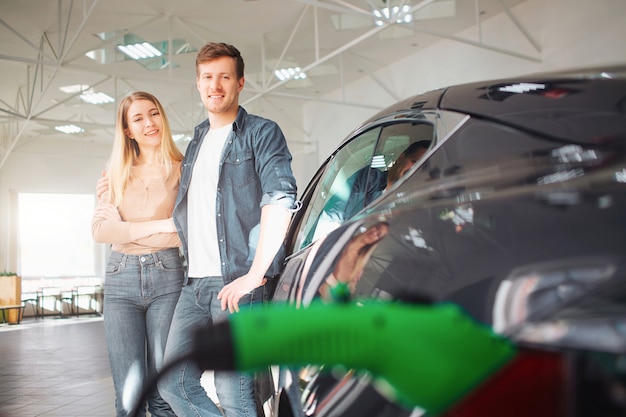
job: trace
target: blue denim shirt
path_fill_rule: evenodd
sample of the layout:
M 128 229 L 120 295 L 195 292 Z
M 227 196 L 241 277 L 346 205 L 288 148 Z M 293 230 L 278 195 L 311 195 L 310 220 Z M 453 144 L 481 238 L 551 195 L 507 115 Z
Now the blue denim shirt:
M 216 221 L 221 261 L 222 275 L 226 284 L 248 272 L 253 260 L 260 229 L 261 208 L 268 204 L 277 205 L 294 212 L 299 209 L 300 203 L 296 201 L 297 189 L 291 166 L 292 157 L 288 149 L 284 135 L 279 127 L 275 122 L 248 113 L 240 106 L 238 113 L 221 155 L 216 204 L 216 218 L 206 221 Z M 194 165 L 203 140 L 210 127 L 208 118 L 195 128 L 194 137 L 188 146 L 183 163 L 181 181 L 173 216 L 182 244 L 184 256 L 188 260 L 188 232 L 187 195 Z M 286 248 L 282 246 L 266 274 L 267 277 L 275 277 L 282 271 Z

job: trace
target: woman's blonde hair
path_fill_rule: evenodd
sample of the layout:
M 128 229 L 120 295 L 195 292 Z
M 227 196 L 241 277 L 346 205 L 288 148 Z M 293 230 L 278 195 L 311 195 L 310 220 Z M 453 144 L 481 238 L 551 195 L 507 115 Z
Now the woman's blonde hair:
M 172 161 L 178 162 L 183 160 L 183 155 L 177 147 L 173 139 L 168 120 L 161 104 L 155 96 L 147 92 L 137 91 L 129 94 L 122 99 L 119 104 L 116 118 L 114 143 L 107 171 L 109 179 L 109 193 L 108 202 L 116 206 L 121 203 L 124 190 L 130 178 L 131 168 L 137 160 L 140 152 L 137 142 L 126 135 L 126 131 L 129 127 L 128 120 L 128 109 L 135 100 L 148 100 L 155 105 L 162 119 L 162 133 L 160 154 L 161 164 L 165 169 L 167 179 L 172 174 Z

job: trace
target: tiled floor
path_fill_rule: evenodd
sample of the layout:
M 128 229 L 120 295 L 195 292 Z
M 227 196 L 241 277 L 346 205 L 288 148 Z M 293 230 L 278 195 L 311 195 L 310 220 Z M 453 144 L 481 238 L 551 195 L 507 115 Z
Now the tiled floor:
M 103 318 L 94 316 L 81 316 L 66 318 L 46 317 L 42 319 L 27 318 L 19 324 L 0 324 L 0 417 L 115 417 L 115 399 L 104 335 Z M 208 371 L 203 374 L 201 383 L 211 398 L 218 402 L 212 382 L 212 372 Z
M 37 320 L 27 319 L 16 325 L 0 324 L 0 417 L 79 416 L 84 417 L 115 416 L 114 396 L 104 336 L 104 331 L 102 318 L 84 316 L 79 318 L 55 318 L 49 317 Z

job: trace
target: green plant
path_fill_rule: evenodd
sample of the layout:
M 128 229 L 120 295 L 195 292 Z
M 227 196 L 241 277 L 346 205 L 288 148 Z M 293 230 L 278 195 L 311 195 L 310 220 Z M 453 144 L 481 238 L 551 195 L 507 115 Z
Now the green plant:
M 0 272 L 0 276 L 17 276 L 17 273 L 13 272 L 7 272 L 6 269 L 2 272 Z

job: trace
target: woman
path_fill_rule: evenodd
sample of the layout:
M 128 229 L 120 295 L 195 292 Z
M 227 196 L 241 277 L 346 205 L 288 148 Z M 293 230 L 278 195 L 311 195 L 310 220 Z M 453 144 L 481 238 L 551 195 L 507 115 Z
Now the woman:
M 172 218 L 172 214 L 180 179 L 182 155 L 174 143 L 166 116 L 160 102 L 152 95 L 145 92 L 134 92 L 122 99 L 118 107 L 113 148 L 106 177 L 98 183 L 99 204 L 95 211 L 92 223 L 92 236 L 98 242 L 111 244 L 111 253 L 106 269 L 104 288 L 104 326 L 116 398 L 116 412 L 118 417 L 125 416 L 132 410 L 141 393 L 143 383 L 160 369 L 171 320 L 183 282 L 183 266 L 179 252 L 180 242 Z M 148 409 L 153 417 L 176 416 L 156 390 L 148 398 Z

